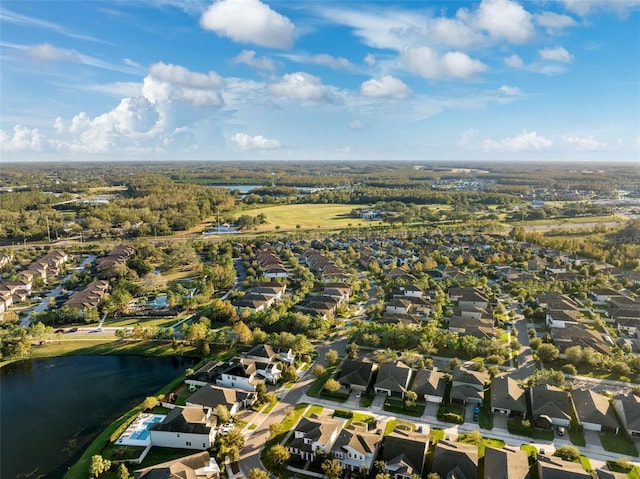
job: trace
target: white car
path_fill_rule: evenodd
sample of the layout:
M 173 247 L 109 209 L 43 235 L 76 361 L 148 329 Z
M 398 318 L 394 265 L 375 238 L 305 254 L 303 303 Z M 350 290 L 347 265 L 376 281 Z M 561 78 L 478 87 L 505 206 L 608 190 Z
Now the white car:
M 356 398 L 360 398 L 362 394 L 361 390 L 360 392 L 359 390 L 356 394 Z

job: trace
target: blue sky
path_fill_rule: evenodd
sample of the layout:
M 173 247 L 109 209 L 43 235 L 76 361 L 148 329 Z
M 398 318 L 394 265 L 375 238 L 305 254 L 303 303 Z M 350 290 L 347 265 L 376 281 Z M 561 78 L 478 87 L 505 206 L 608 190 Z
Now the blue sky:
M 511 0 L 453 1 L 267 1 L 253 0 L 17 1 L 3 0 L 0 6 L 0 149 L 2 161 L 189 160 L 379 160 L 392 161 L 549 160 L 640 161 L 640 0 L 577 0 L 516 2 Z

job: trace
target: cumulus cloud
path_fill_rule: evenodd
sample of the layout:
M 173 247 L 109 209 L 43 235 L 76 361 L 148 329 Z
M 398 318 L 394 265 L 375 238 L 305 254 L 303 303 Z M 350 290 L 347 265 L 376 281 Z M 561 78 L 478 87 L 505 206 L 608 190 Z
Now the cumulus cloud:
M 357 130 L 365 128 L 365 125 L 362 121 L 358 120 L 351 120 L 350 122 L 349 120 L 348 126 L 350 129 Z
M 77 51 L 64 49 L 55 47 L 50 44 L 44 44 L 28 46 L 26 49 L 28 56 L 33 60 L 40 62 L 56 62 L 60 61 L 64 62 L 79 63 L 81 62 L 80 56 Z
M 571 63 L 574 59 L 573 55 L 572 55 L 563 47 L 558 47 L 554 48 L 545 48 L 538 51 L 539 55 L 543 60 L 560 62 L 565 63 Z
M 39 130 L 37 129 L 30 129 L 22 125 L 16 125 L 12 132 L 0 130 L 0 151 L 9 152 L 42 151 L 44 140 Z
M 563 141 L 566 146 L 582 151 L 589 151 L 600 150 L 606 148 L 607 144 L 603 142 L 597 140 L 591 136 L 584 137 L 569 135 L 563 136 Z
M 471 58 L 464 53 L 456 51 L 454 52 L 448 52 L 441 56 L 433 49 L 429 47 L 405 48 L 401 54 L 401 62 L 407 69 L 413 73 L 428 79 L 433 80 L 448 78 L 471 79 L 476 75 L 487 70 L 487 66 L 478 60 Z
M 260 135 L 254 136 L 239 132 L 231 136 L 231 141 L 235 144 L 242 150 L 267 150 L 278 149 L 282 147 L 281 143 L 276 139 L 269 139 Z
M 547 29 L 548 34 L 556 34 L 560 33 L 567 28 L 577 26 L 578 24 L 572 16 L 546 11 L 540 14 L 535 14 L 533 18 L 536 24 Z
M 261 70 L 271 71 L 275 71 L 275 66 L 273 62 L 270 58 L 266 57 L 257 57 L 255 51 L 251 50 L 243 50 L 240 54 L 233 58 L 232 61 L 235 64 L 245 64 L 253 68 Z
M 319 54 L 311 57 L 311 62 L 315 64 L 322 65 L 326 66 L 334 70 L 353 70 L 354 68 L 353 64 L 345 58 L 341 57 L 334 57 L 330 55 L 326 54 Z
M 524 63 L 522 59 L 516 54 L 514 54 L 504 59 L 504 63 L 508 66 L 519 69 L 523 67 Z
M 142 91 L 145 98 L 152 103 L 160 103 L 173 100 L 183 100 L 198 106 L 221 106 L 223 102 L 219 89 L 224 85 L 222 78 L 214 71 L 206 73 L 192 72 L 182 66 L 159 62 L 151 66 L 149 73 L 144 80 Z
M 532 19 L 532 15 L 528 12 L 519 4 L 510 0 L 483 0 L 475 14 L 475 22 L 478 27 L 488 32 L 491 37 L 498 38 L 503 38 L 512 43 L 524 43 L 532 39 L 535 35 L 535 30 Z
M 367 65 L 372 66 L 376 64 L 376 58 L 373 54 L 369 53 L 364 57 L 364 61 Z
M 204 28 L 215 32 L 221 36 L 227 37 L 239 43 L 250 43 L 265 47 L 285 49 L 290 47 L 293 43 L 295 26 L 289 19 L 273 10 L 267 5 L 259 0 L 218 0 L 207 9 L 200 18 L 200 25 Z
M 529 132 L 525 130 L 521 134 L 514 137 L 507 138 L 497 141 L 490 139 L 483 140 L 482 146 L 483 150 L 488 152 L 495 151 L 517 152 L 530 151 L 538 151 L 543 149 L 547 149 L 553 146 L 553 142 L 534 131 Z
M 623 17 L 627 15 L 631 10 L 640 6 L 640 0 L 591 0 L 587 1 L 581 0 L 561 0 L 567 10 L 571 11 L 581 16 L 585 16 L 600 11 L 611 11 Z
M 329 99 L 330 95 L 328 87 L 322 83 L 320 78 L 309 74 L 305 72 L 297 72 L 290 74 L 285 74 L 279 81 L 268 86 L 268 91 L 275 96 L 308 102 L 317 102 Z
M 411 91 L 407 85 L 399 79 L 389 75 L 386 75 L 379 79 L 371 79 L 362 83 L 360 90 L 362 95 L 370 97 L 387 97 L 400 99 L 410 97 Z

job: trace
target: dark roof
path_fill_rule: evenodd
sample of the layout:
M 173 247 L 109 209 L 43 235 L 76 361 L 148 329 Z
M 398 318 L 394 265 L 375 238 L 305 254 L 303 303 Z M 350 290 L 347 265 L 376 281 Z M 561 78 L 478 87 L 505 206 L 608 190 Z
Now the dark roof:
M 339 383 L 368 387 L 373 372 L 374 364 L 373 362 L 366 360 L 354 360 L 346 359 L 343 363 L 340 373 L 337 379 Z
M 400 361 L 396 363 L 386 363 L 381 365 L 379 369 L 377 379 L 375 383 L 375 387 L 400 393 L 406 391 L 412 370 L 409 366 Z
M 538 455 L 538 471 L 540 479 L 592 479 L 592 476 L 584 470 L 580 464 L 562 460 L 562 459 L 556 457 L 542 456 Z
M 572 391 L 572 399 L 575 407 L 578 420 L 581 423 L 587 422 L 588 423 L 598 424 L 610 428 L 617 429 L 619 425 L 615 415 L 614 408 L 607 397 L 590 390 L 577 389 Z
M 491 383 L 491 408 L 507 409 L 513 411 L 526 411 L 526 400 L 524 390 L 514 379 L 507 375 L 495 376 Z
M 477 477 L 477 471 L 479 458 L 477 446 L 463 443 L 451 443 L 447 441 L 439 441 L 435 447 L 432 471 L 438 473 L 441 478 L 446 478 L 449 473 L 457 467 L 464 475 L 465 479 L 473 479 Z
M 198 390 L 187 399 L 188 403 L 196 404 L 207 407 L 214 408 L 221 404 L 230 409 L 237 403 L 244 401 L 249 398 L 255 396 L 255 393 L 243 391 L 235 389 L 212 385 L 208 384 Z
M 422 396 L 427 395 L 444 397 L 446 387 L 448 380 L 448 376 L 444 373 L 440 372 L 436 367 L 430 370 L 418 370 L 413 383 L 413 391 Z
M 382 433 L 380 432 L 376 433 L 368 432 L 365 427 L 360 427 L 352 425 L 347 428 L 342 429 L 331 451 L 341 449 L 347 446 L 365 455 L 369 453 L 373 453 L 382 439 Z
M 534 416 L 544 416 L 568 419 L 571 419 L 571 412 L 568 393 L 565 391 L 553 386 L 546 384 L 532 387 L 532 411 Z
M 502 449 L 497 449 L 490 447 L 486 447 L 485 452 L 485 460 L 484 479 L 529 479 L 529 466 L 527 453 L 523 450 L 506 448 Z
M 409 476 L 413 474 L 422 475 L 425 460 L 429 442 L 428 436 L 418 433 L 400 430 L 395 430 L 385 438 L 384 447 L 381 459 L 386 462 L 388 471 L 389 470 Z
M 212 427 L 215 427 L 217 421 L 216 417 L 209 414 L 209 409 L 197 406 L 187 406 L 185 407 L 175 407 L 165 418 L 162 422 L 151 425 L 149 429 L 153 431 L 179 432 L 197 434 L 209 434 Z

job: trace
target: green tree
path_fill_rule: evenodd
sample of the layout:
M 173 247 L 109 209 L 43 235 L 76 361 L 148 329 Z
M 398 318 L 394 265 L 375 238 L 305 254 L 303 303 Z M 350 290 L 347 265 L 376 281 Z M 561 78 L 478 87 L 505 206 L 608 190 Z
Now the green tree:
M 537 352 L 538 358 L 544 363 L 551 362 L 557 359 L 559 355 L 559 350 L 555 345 L 548 343 L 543 343 L 538 347 Z
M 217 417 L 219 423 L 226 423 L 230 421 L 231 419 L 231 415 L 227 406 L 223 404 L 218 404 L 214 409 L 214 413 Z
M 418 396 L 416 392 L 412 391 L 407 391 L 405 394 L 404 403 L 406 407 L 410 408 L 416 405 L 416 401 Z
M 355 342 L 353 342 L 348 345 L 346 349 L 348 358 L 354 360 L 358 359 L 359 347 Z
M 565 445 L 560 447 L 555 450 L 554 455 L 560 457 L 565 460 L 571 461 L 575 461 L 580 457 L 580 453 L 578 449 L 572 446 Z
M 97 478 L 110 469 L 111 463 L 109 460 L 103 459 L 101 455 L 95 455 L 91 457 L 91 461 L 89 469 L 89 476 L 92 478 Z
M 326 476 L 330 479 L 340 479 L 342 475 L 343 471 L 342 465 L 339 460 L 333 459 L 327 459 L 322 463 L 321 467 Z
M 131 479 L 131 477 L 127 468 L 125 464 L 121 463 L 118 467 L 117 474 L 117 479 Z
M 330 364 L 334 364 L 337 362 L 339 355 L 338 357 L 338 352 L 335 350 L 331 349 L 325 353 L 325 360 Z
M 249 471 L 248 478 L 249 479 L 270 479 L 270 476 L 268 472 L 258 468 L 253 468 Z
M 312 369 L 312 373 L 314 377 L 318 378 L 322 376 L 326 373 L 326 371 L 325 367 L 319 364 L 316 364 Z
M 327 380 L 324 386 L 325 389 L 331 393 L 333 393 L 337 392 L 340 388 L 341 387 L 339 382 L 334 379 L 330 379 L 328 380 Z
M 278 422 L 276 422 L 269 425 L 270 438 L 272 438 L 282 433 L 283 429 L 282 423 Z
M 265 459 L 270 468 L 276 471 L 280 471 L 288 461 L 290 458 L 290 453 L 287 447 L 283 446 L 280 444 L 275 444 L 266 452 Z
M 298 374 L 296 369 L 294 366 L 290 365 L 291 366 L 286 367 L 284 371 L 282 373 L 282 377 L 284 381 L 289 382 L 293 382 L 298 380 Z

